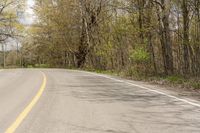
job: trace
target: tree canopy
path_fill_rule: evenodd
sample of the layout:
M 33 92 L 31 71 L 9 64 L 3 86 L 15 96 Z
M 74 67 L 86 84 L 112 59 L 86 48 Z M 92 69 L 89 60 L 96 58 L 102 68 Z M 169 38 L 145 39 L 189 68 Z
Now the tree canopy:
M 200 76 L 200 0 L 112 0 L 35 0 L 35 4 L 34 9 L 37 19 L 28 30 L 26 41 L 24 41 L 22 49 L 24 56 L 24 65 L 35 64 L 46 64 L 52 67 L 63 67 L 68 68 L 72 67 L 97 69 L 106 70 L 123 71 L 127 73 L 140 73 L 145 75 L 160 74 L 170 75 L 175 74 Z

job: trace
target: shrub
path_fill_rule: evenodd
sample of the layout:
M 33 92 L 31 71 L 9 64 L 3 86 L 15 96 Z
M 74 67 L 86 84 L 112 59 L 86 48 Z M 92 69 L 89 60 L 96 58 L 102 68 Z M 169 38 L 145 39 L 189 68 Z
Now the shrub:
M 130 58 L 134 61 L 138 63 L 145 63 L 149 61 L 150 60 L 150 56 L 148 52 L 142 48 L 137 48 L 139 49 L 135 49 L 135 50 L 131 52 Z

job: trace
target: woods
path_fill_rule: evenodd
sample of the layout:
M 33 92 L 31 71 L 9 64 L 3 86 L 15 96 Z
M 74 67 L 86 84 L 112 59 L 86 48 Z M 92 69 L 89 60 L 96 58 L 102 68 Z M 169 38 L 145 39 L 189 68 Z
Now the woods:
M 34 65 L 46 65 L 50 67 L 77 68 L 82 68 L 102 70 L 109 70 L 119 72 L 123 72 L 129 75 L 142 75 L 146 76 L 157 75 L 181 75 L 186 77 L 191 76 L 199 77 L 200 73 L 200 0 L 111 0 L 35 0 L 35 4 L 34 9 L 37 19 L 27 31 L 27 37 L 23 40 L 21 50 L 23 57 L 23 66 Z
M 12 61 L 13 56 L 13 52 L 14 53 L 18 52 L 18 48 L 17 51 L 14 49 L 9 52 L 9 49 L 7 48 L 11 48 L 13 44 L 13 42 L 17 43 L 18 42 L 14 42 L 19 39 L 20 36 L 22 36 L 21 32 L 22 33 L 24 29 L 24 28 L 20 22 L 18 21 L 20 21 L 18 16 L 19 16 L 21 12 L 19 11 L 21 10 L 24 3 L 24 0 L 1 0 L 0 3 L 0 47 L 1 52 L 0 53 L 1 57 L 0 58 L 0 62 L 4 68 L 6 67 L 6 63 L 8 62 L 12 62 L 10 63 L 11 65 L 15 65 Z M 12 56 L 7 56 L 7 55 L 11 55 Z M 8 60 L 10 61 L 7 61 Z

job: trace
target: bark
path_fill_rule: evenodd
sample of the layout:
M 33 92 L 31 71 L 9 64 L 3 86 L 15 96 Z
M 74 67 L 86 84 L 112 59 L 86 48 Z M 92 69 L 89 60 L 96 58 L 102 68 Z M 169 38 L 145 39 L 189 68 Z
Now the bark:
M 189 16 L 188 3 L 187 5 L 188 1 L 187 0 L 183 0 L 182 5 L 183 22 L 183 55 L 184 63 L 184 67 L 183 71 L 185 75 L 189 73 L 190 71 L 190 56 L 192 55 L 188 54 L 192 52 L 189 44 Z
M 166 8 L 167 3 L 166 2 L 165 0 L 161 0 L 160 7 L 158 8 L 157 9 L 158 12 L 157 13 L 159 24 L 161 26 L 159 26 L 160 39 L 162 50 L 163 59 L 164 69 L 166 75 L 170 75 L 173 74 L 173 62 L 172 45 L 170 33 L 169 20 L 169 9 Z M 162 16 L 160 14 L 161 12 Z

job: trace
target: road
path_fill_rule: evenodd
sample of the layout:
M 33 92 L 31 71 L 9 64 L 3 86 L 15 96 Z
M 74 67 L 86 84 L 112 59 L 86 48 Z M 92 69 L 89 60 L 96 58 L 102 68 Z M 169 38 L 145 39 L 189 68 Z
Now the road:
M 192 102 L 172 95 L 153 88 L 148 88 L 140 84 L 122 79 L 85 72 L 69 70 L 55 69 L 13 69 L 9 70 L 0 71 L 0 133 L 6 132 L 27 133 L 200 133 L 200 104 L 196 102 Z

